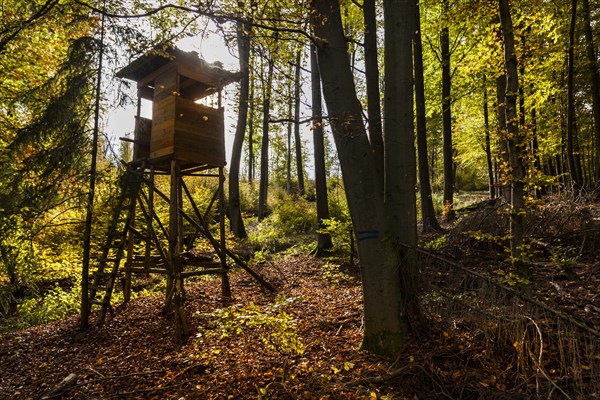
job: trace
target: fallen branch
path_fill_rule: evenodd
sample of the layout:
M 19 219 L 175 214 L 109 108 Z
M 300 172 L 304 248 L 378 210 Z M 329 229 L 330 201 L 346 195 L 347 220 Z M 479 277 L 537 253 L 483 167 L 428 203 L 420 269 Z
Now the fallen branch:
M 59 397 L 67 391 L 76 385 L 79 376 L 75 373 L 71 373 L 65 378 L 49 392 L 40 399 L 45 400 L 53 398 Z
M 126 374 L 128 375 L 110 376 L 106 376 L 77 384 L 77 380 L 78 376 L 76 374 L 71 374 L 66 378 L 58 385 L 47 394 L 42 397 L 41 396 L 41 400 L 47 400 L 60 397 L 66 392 L 73 389 L 95 383 L 108 380 L 121 379 L 136 376 L 149 375 L 153 374 L 164 373 L 164 370 L 154 370 L 154 371 Z M 75 375 L 75 381 L 66 386 L 63 383 L 69 379 L 74 379 L 70 375 Z M 60 392 L 56 390 L 61 389 Z M 97 373 L 97 371 L 91 370 Z

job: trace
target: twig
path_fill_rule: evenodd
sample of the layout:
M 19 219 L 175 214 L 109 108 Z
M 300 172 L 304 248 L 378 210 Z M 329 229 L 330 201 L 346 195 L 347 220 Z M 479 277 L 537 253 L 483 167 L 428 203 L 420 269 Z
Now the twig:
M 373 384 L 382 383 L 395 378 L 405 373 L 405 372 L 414 366 L 410 364 L 403 367 L 393 371 L 388 374 L 375 377 L 361 379 L 346 383 L 344 386 L 349 387 L 362 385 L 367 384 Z
M 538 371 L 541 372 L 544 377 L 551 383 L 553 387 L 559 390 L 567 399 L 571 400 L 571 397 L 556 384 L 548 375 L 545 371 L 542 366 L 543 346 L 543 338 L 540 327 L 538 325 L 531 317 L 525 316 L 525 318 L 531 321 L 535 327 L 537 331 L 539 337 L 540 343 L 540 350 L 537 361 L 531 357 L 536 365 Z
M 87 368 L 91 371 L 95 373 L 101 377 L 103 378 L 106 376 L 97 371 L 92 368 Z
M 105 397 L 103 397 L 107 399 L 110 398 L 121 397 L 133 394 L 140 393 L 146 393 L 158 391 L 162 390 L 166 390 L 181 386 L 185 384 L 187 382 L 182 382 L 184 383 L 175 384 L 167 386 L 155 387 L 146 389 L 142 389 L 134 390 L 126 392 L 122 392 L 111 395 Z

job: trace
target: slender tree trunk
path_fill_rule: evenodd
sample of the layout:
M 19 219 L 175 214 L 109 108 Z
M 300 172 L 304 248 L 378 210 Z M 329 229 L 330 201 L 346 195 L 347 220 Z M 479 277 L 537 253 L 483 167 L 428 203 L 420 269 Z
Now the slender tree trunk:
M 246 233 L 244 223 L 241 213 L 241 206 L 239 184 L 240 165 L 248 116 L 249 88 L 250 84 L 249 73 L 250 41 L 249 31 L 250 26 L 241 22 L 237 22 L 237 31 L 238 47 L 240 70 L 241 74 L 237 125 L 232 149 L 232 153 L 229 171 L 229 210 L 230 228 L 233 234 L 239 238 L 246 238 Z M 239 3 L 240 6 L 243 7 L 243 3 Z
M 298 185 L 298 195 L 303 196 L 305 192 L 304 175 L 302 155 L 302 145 L 300 133 L 300 109 L 301 97 L 300 99 L 301 91 L 301 70 L 300 66 L 302 53 L 301 49 L 297 52 L 295 70 L 294 95 L 294 128 L 295 148 L 296 162 Z
M 443 162 L 444 184 L 443 190 L 444 216 L 447 221 L 453 220 L 455 216 L 453 208 L 454 176 L 454 154 L 452 138 L 451 96 L 451 78 L 450 57 L 449 30 L 447 26 L 443 26 L 440 36 L 442 71 L 442 114 L 443 136 Z M 443 9 L 448 11 L 449 5 L 448 0 L 443 0 Z
M 568 63 L 567 80 L 567 125 L 566 129 L 567 133 L 567 155 L 569 171 L 572 183 L 576 189 L 581 188 L 582 181 L 577 168 L 574 154 L 575 118 L 574 89 L 574 58 L 575 36 L 575 31 L 577 19 L 577 0 L 571 0 L 571 15 L 569 33 Z
M 290 99 L 288 105 L 288 117 L 290 120 L 287 125 L 287 141 L 286 164 L 286 193 L 291 194 L 291 169 L 292 155 L 291 157 L 292 149 L 292 138 L 293 122 L 291 121 L 292 117 L 292 99 Z M 291 64 L 289 71 L 291 75 L 292 67 Z
M 507 138 L 506 100 L 505 94 L 506 82 L 506 75 L 502 75 L 496 78 L 497 111 L 500 157 L 499 163 L 501 163 L 497 169 L 497 182 L 506 182 L 506 171 L 510 165 Z M 504 183 L 497 186 L 499 195 L 503 197 L 506 201 L 510 201 L 510 186 Z
M 249 115 L 247 121 L 249 127 L 248 132 L 248 182 L 252 184 L 255 178 L 255 168 L 254 145 L 254 131 L 255 127 L 254 120 L 254 111 L 251 109 L 249 109 Z M 249 100 L 254 98 L 254 92 L 252 80 L 250 80 Z
M 495 198 L 494 177 L 494 173 L 492 160 L 490 130 L 489 121 L 488 97 L 487 88 L 487 82 L 485 74 L 483 77 L 483 112 L 484 120 L 485 142 L 486 161 L 487 165 L 488 173 L 488 178 L 489 198 L 491 199 Z
M 540 158 L 539 153 L 538 133 L 537 126 L 537 113 L 535 108 L 532 108 L 531 118 L 532 130 L 532 151 L 534 159 L 534 167 L 535 171 L 539 171 L 543 173 L 543 169 Z M 535 190 L 536 194 L 536 198 L 541 198 L 545 194 L 547 189 L 545 185 L 539 185 L 540 188 Z
M 417 0 L 414 7 L 415 14 L 414 19 L 416 26 L 414 30 L 413 46 L 414 50 L 414 68 L 416 123 L 418 154 L 418 168 L 423 232 L 439 231 L 441 228 L 436 218 L 433 205 L 428 163 L 426 115 L 425 100 L 424 77 L 423 64 L 419 5 Z
M 259 194 L 259 201 L 257 214 L 259 220 L 263 219 L 267 214 L 267 203 L 269 176 L 269 124 L 270 112 L 271 90 L 272 78 L 274 66 L 274 61 L 269 57 L 268 66 L 267 78 L 265 82 L 265 86 L 263 104 L 263 120 L 262 131 L 261 156 L 261 167 Z
M 101 90 L 104 50 L 104 41 L 105 33 L 104 28 L 105 18 L 102 14 L 101 21 L 100 46 L 99 50 L 97 75 L 95 93 L 94 124 L 92 142 L 88 197 L 88 201 L 86 207 L 86 218 L 84 228 L 81 290 L 80 329 L 83 331 L 89 329 L 89 316 L 91 308 L 89 301 L 89 272 L 91 245 L 91 237 L 93 214 L 97 168 L 97 159 L 99 135 L 100 109 Z
M 363 12 L 365 29 L 364 32 L 365 76 L 367 95 L 367 110 L 369 126 L 369 138 L 375 155 L 377 167 L 383 177 L 384 163 L 384 149 L 382 128 L 379 81 L 379 75 L 377 37 L 376 0 L 364 0 L 363 5 Z
M 595 166 L 595 185 L 597 188 L 600 184 L 600 78 L 598 70 L 598 65 L 592 31 L 590 17 L 590 13 L 589 0 L 583 0 L 582 6 L 583 10 L 584 31 L 586 42 L 586 50 L 588 61 L 588 66 L 590 71 L 590 75 L 592 96 L 592 102 L 595 142 L 596 153 Z
M 400 266 L 397 253 L 385 239 L 388 224 L 381 182 L 370 143 L 363 123 L 361 106 L 357 97 L 341 21 L 340 8 L 338 0 L 314 0 L 310 3 L 313 32 L 318 39 L 318 62 L 323 85 L 323 91 L 334 136 L 354 230 L 358 240 L 364 300 L 364 329 L 363 348 L 379 354 L 396 354 L 404 347 L 409 330 L 405 293 L 398 274 L 406 269 L 405 265 Z M 406 234 L 412 238 L 412 230 L 408 228 Z M 401 174 L 405 171 L 392 171 L 396 174 Z M 406 244 L 408 239 L 401 238 Z M 410 18 L 413 13 L 406 13 Z M 410 179 L 408 172 L 405 179 Z
M 323 220 L 329 219 L 329 213 L 327 191 L 325 156 L 324 135 L 322 116 L 321 82 L 315 46 L 311 45 L 310 57 L 311 61 L 311 78 L 312 100 L 312 122 L 315 170 L 315 183 L 317 215 L 319 231 L 324 228 Z M 332 242 L 330 234 L 317 232 L 317 242 L 316 255 L 319 256 L 332 247 Z
M 519 89 L 517 60 L 515 55 L 513 25 L 508 0 L 499 0 L 500 17 L 504 44 L 504 60 L 506 72 L 506 89 L 505 93 L 506 105 L 507 141 L 511 172 L 511 197 L 510 242 L 512 263 L 520 264 L 522 252 L 525 207 L 524 202 L 524 185 L 525 171 L 522 156 L 524 143 L 522 133 L 519 129 L 517 111 L 517 96 Z

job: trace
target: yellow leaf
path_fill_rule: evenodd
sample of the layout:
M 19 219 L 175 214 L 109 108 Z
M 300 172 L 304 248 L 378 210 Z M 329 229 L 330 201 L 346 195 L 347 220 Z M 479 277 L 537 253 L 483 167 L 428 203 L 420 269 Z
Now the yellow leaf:
M 205 121 L 207 121 L 209 119 L 208 116 L 204 116 L 201 118 Z
M 414 357 L 412 356 L 409 357 L 409 362 L 412 363 L 414 362 Z
M 344 364 L 344 368 L 347 372 L 348 371 L 354 367 L 354 364 L 351 362 L 345 362 Z
M 338 374 L 341 370 L 337 368 L 334 366 L 332 366 L 331 369 L 332 369 L 334 374 Z
M 369 398 L 370 397 L 372 399 L 377 399 L 377 393 L 375 392 L 370 392 Z
M 489 384 L 485 382 L 479 382 L 481 386 L 482 385 L 483 387 L 487 387 L 485 388 L 489 387 Z
M 581 365 L 581 369 L 584 370 L 590 370 L 591 368 L 589 366 L 585 365 Z
M 217 355 L 220 354 L 221 350 L 220 349 L 216 349 L 212 352 Z

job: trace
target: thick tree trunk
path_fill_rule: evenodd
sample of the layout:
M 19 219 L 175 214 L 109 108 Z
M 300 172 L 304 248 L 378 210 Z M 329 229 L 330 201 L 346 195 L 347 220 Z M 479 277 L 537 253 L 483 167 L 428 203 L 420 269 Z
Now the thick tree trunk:
M 524 185 L 525 171 L 522 156 L 524 142 L 518 125 L 517 106 L 517 96 L 519 88 L 517 62 L 514 45 L 514 33 L 508 0 L 499 0 L 500 17 L 504 44 L 504 59 L 506 74 L 506 88 L 505 92 L 506 106 L 505 110 L 507 127 L 507 138 L 508 152 L 511 170 L 511 202 L 510 237 L 511 256 L 513 263 L 519 264 L 521 260 L 524 226 L 524 215 L 525 211 L 524 198 Z
M 414 19 L 416 26 L 414 30 L 413 46 L 414 50 L 414 68 L 416 123 L 418 154 L 418 168 L 423 232 L 439 231 L 441 228 L 436 218 L 432 198 L 432 194 L 429 173 L 427 145 L 426 111 L 425 104 L 424 73 L 422 51 L 422 45 L 420 27 L 420 12 L 417 0 L 413 10 L 415 14 Z
M 569 33 L 568 63 L 567 78 L 567 125 L 566 129 L 567 137 L 567 157 L 570 177 L 573 185 L 577 188 L 581 188 L 582 184 L 581 176 L 579 175 L 574 154 L 575 128 L 574 80 L 574 58 L 575 36 L 575 30 L 577 19 L 577 0 L 571 0 L 571 15 Z
M 240 82 L 238 117 L 229 170 L 229 210 L 230 228 L 233 234 L 239 238 L 246 238 L 246 233 L 244 223 L 241 213 L 241 206 L 239 186 L 239 181 L 240 165 L 247 123 L 249 102 L 249 87 L 250 83 L 249 74 L 250 38 L 248 32 L 250 26 L 238 21 L 237 26 L 237 33 L 240 71 L 242 75 Z
M 413 42 L 415 29 L 416 5 L 415 0 L 384 0 L 385 52 L 385 77 L 384 113 L 386 122 L 384 127 L 385 167 L 385 206 L 388 236 L 397 247 L 397 261 L 400 275 L 402 302 L 400 310 L 407 320 L 416 321 L 420 318 L 415 283 L 416 266 L 417 226 L 416 197 L 417 163 L 415 150 L 413 78 Z M 402 328 L 407 332 L 411 329 L 408 324 Z
M 594 129 L 596 152 L 595 175 L 595 185 L 596 187 L 600 186 L 600 78 L 598 70 L 598 66 L 595 49 L 591 25 L 590 16 L 589 0 L 583 0 L 583 7 L 584 31 L 586 42 L 586 50 L 588 61 L 588 66 L 590 71 L 590 75 L 592 96 L 592 106 L 594 122 Z
M 381 176 L 383 176 L 384 166 L 384 150 L 381 113 L 379 82 L 379 75 L 377 37 L 376 6 L 375 0 L 365 0 L 363 3 L 363 12 L 365 29 L 364 32 L 365 76 L 367 95 L 367 110 L 369 126 L 369 137 L 374 153 L 378 170 Z
M 310 57 L 311 61 L 311 78 L 312 100 L 312 121 L 315 171 L 315 183 L 317 214 L 318 224 L 319 230 L 324 228 L 323 220 L 329 219 L 329 213 L 327 191 L 325 156 L 324 135 L 322 116 L 321 81 L 318 65 L 315 45 L 311 45 Z M 319 256 L 332 247 L 332 243 L 331 236 L 326 233 L 317 233 L 317 244 L 316 255 Z
M 454 163 L 453 159 L 454 155 L 452 137 L 451 102 L 451 78 L 450 59 L 449 30 L 447 26 L 443 26 L 440 36 L 440 40 L 442 71 L 442 106 L 443 152 L 443 171 L 444 175 L 443 186 L 444 218 L 448 221 L 454 220 L 455 215 L 453 208 L 454 176 Z M 446 11 L 449 7 L 448 0 L 443 0 L 443 7 Z
M 490 132 L 489 119 L 488 98 L 486 78 L 484 74 L 483 81 L 483 112 L 484 120 L 485 142 L 486 159 L 488 174 L 488 178 L 489 198 L 491 199 L 495 198 L 494 177 L 491 149 L 491 143 Z
M 397 254 L 384 237 L 388 226 L 383 195 L 383 190 L 373 154 L 363 123 L 361 106 L 357 98 L 354 82 L 346 48 L 346 43 L 342 26 L 338 0 L 312 0 L 311 5 L 313 30 L 318 40 L 318 62 L 323 84 L 323 91 L 338 153 L 349 209 L 358 243 L 360 259 L 364 301 L 364 333 L 363 348 L 379 354 L 395 354 L 404 347 L 409 329 L 405 299 L 399 275 L 399 266 Z
M 302 51 L 298 49 L 296 60 L 295 71 L 294 94 L 294 128 L 295 148 L 296 162 L 298 185 L 298 195 L 303 196 L 305 192 L 304 173 L 302 155 L 302 145 L 300 133 L 300 105 L 301 101 L 300 97 L 301 93 L 301 65 L 300 67 Z

